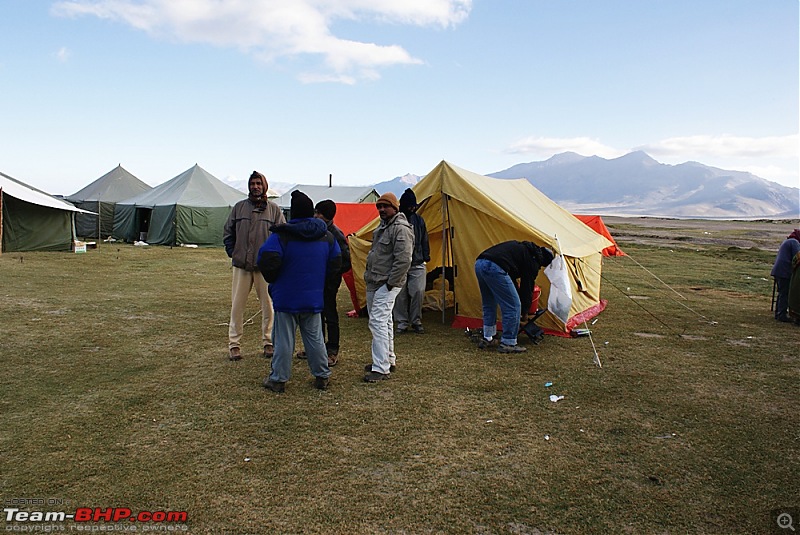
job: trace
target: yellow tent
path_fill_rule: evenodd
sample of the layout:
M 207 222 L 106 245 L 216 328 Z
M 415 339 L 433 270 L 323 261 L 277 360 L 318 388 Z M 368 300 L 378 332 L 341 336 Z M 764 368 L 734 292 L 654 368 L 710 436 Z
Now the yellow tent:
M 453 268 L 454 279 L 455 317 L 452 327 L 482 327 L 482 311 L 480 293 L 474 270 L 475 259 L 482 251 L 495 244 L 509 240 L 524 240 L 552 248 L 555 252 L 563 255 L 569 271 L 573 299 L 567 324 L 548 311 L 536 323 L 552 334 L 568 335 L 575 326 L 605 309 L 605 301 L 600 299 L 602 250 L 611 244 L 606 238 L 595 232 L 543 194 L 524 179 L 510 180 L 485 177 L 442 161 L 413 188 L 420 207 L 417 213 L 424 218 L 429 232 L 431 259 L 426 268 L 429 272 L 439 267 Z M 365 305 L 365 288 L 363 277 L 373 232 L 380 222 L 378 217 L 349 238 L 357 294 L 361 305 Z M 539 308 L 546 308 L 550 282 L 541 270 L 536 282 L 541 289 Z

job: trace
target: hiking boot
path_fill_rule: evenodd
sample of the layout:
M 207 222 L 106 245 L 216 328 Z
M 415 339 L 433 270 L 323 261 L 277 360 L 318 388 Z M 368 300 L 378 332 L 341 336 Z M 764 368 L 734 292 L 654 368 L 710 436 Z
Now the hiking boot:
M 500 343 L 498 347 L 497 346 L 497 351 L 501 353 L 519 353 L 524 352 L 528 349 L 519 345 L 508 345 L 504 343 Z
M 304 351 L 299 351 L 298 353 L 297 351 L 296 357 L 299 359 L 307 359 L 307 353 Z
M 390 374 L 384 374 L 377 372 L 371 371 L 365 375 L 363 381 L 370 383 L 374 383 L 390 379 Z
M 274 353 L 274 349 L 272 344 L 266 344 L 264 347 L 263 353 L 263 357 L 266 359 L 270 359 L 273 357 Z
M 242 359 L 241 355 L 241 351 L 239 347 L 232 347 L 229 351 L 229 360 L 232 361 L 238 361 Z
M 329 385 L 329 378 L 317 377 L 315 377 L 314 384 L 314 388 L 318 389 L 319 390 L 327 390 Z
M 372 372 L 372 364 L 368 364 L 364 367 L 364 371 L 370 373 L 368 372 Z M 396 370 L 396 365 L 392 364 L 389 369 L 390 373 L 394 373 Z
M 425 331 L 422 325 L 413 325 L 412 327 L 413 331 L 417 334 L 424 334 Z
M 481 337 L 477 344 L 477 349 L 484 349 L 497 347 L 499 344 L 499 340 L 495 339 L 488 340 L 485 338 Z
M 273 381 L 267 378 L 263 382 L 263 387 L 276 393 L 284 393 L 285 389 L 285 382 L 279 382 Z

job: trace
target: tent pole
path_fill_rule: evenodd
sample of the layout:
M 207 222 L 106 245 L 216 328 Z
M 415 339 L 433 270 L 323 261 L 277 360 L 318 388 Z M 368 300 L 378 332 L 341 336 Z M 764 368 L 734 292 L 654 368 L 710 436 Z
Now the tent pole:
M 1 186 L 0 188 L 0 255 L 2 255 L 3 245 L 3 194 Z
M 447 196 L 443 191 L 442 196 L 442 271 L 441 275 L 442 279 L 442 324 L 445 324 L 446 320 L 445 316 L 446 306 L 446 278 L 445 274 L 446 270 L 447 248 L 447 228 L 446 224 L 447 218 Z

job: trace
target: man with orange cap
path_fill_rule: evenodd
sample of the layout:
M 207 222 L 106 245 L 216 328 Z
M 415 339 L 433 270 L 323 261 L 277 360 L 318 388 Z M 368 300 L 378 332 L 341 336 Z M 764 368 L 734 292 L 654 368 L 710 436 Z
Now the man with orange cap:
M 394 340 L 392 311 L 397 297 L 406 282 L 407 274 L 411 264 L 414 241 L 413 231 L 404 214 L 399 211 L 399 204 L 396 196 L 391 192 L 383 194 L 375 203 L 380 217 L 380 224 L 373 233 L 371 249 L 367 255 L 365 276 L 367 308 L 369 316 L 369 326 L 372 336 L 372 362 L 365 367 L 364 381 L 372 383 L 388 379 L 396 366 L 396 356 L 394 352 Z

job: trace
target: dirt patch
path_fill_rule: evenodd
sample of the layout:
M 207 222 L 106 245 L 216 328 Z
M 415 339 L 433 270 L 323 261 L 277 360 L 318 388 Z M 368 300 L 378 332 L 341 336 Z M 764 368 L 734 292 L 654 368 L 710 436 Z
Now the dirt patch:
M 645 338 L 664 338 L 664 335 L 654 333 L 650 333 L 634 332 L 633 335 Z
M 744 249 L 754 248 L 776 252 L 780 244 L 794 228 L 800 227 L 800 220 L 706 220 L 639 217 L 602 216 L 613 236 L 623 249 L 626 242 L 648 245 L 672 245 L 676 247 L 700 247 L 707 245 L 734 247 Z

